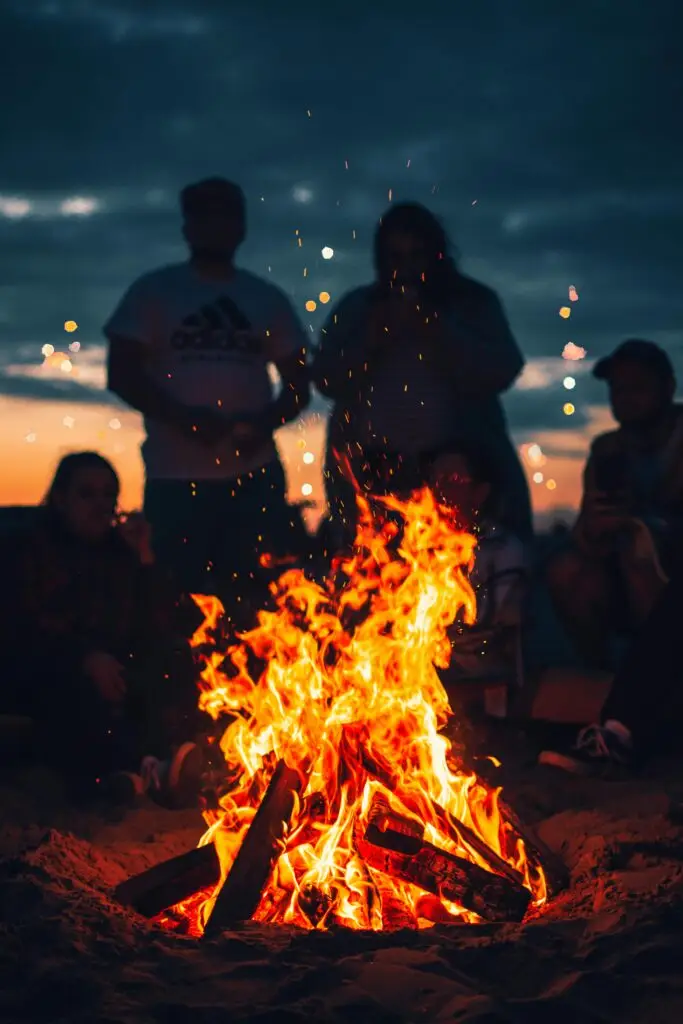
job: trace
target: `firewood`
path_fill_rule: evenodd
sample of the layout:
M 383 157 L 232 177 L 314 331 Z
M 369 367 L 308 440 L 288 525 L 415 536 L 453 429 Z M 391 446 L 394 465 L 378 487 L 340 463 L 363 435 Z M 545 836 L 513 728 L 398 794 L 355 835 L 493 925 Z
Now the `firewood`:
M 534 829 L 523 822 L 512 808 L 500 798 L 498 805 L 501 814 L 524 844 L 527 855 L 531 861 L 542 867 L 545 877 L 549 896 L 553 896 L 567 888 L 569 884 L 569 870 L 559 855 L 553 851 L 537 836 Z
M 522 882 L 521 874 L 493 850 L 476 832 L 430 798 L 426 798 L 434 816 L 434 821 L 438 828 L 455 843 L 467 846 L 481 857 L 492 870 L 508 879 L 514 886 Z M 364 750 L 362 756 L 362 762 L 367 772 L 382 781 L 390 792 L 396 792 L 397 781 L 388 766 L 380 764 L 377 759 Z M 420 816 L 419 802 L 411 793 L 402 791 L 398 797 L 409 812 Z
M 532 895 L 523 885 L 488 871 L 471 862 L 441 850 L 408 830 L 398 831 L 390 827 L 382 829 L 374 822 L 371 809 L 370 821 L 363 835 L 360 827 L 355 830 L 354 839 L 359 854 L 369 866 L 392 877 L 405 881 L 440 898 L 453 902 L 489 921 L 520 921 L 525 916 Z
M 124 881 L 114 891 L 114 897 L 121 904 L 148 918 L 155 917 L 164 910 L 188 898 L 199 891 L 216 885 L 220 877 L 220 867 L 214 843 L 209 843 L 160 863 Z
M 213 910 L 205 927 L 204 938 L 208 938 L 233 924 L 249 920 L 257 909 L 264 888 L 279 854 L 282 840 L 295 805 L 296 796 L 302 789 L 302 778 L 299 772 L 288 767 L 284 761 L 280 759 L 260 805 L 245 835 L 234 862 L 218 894 Z

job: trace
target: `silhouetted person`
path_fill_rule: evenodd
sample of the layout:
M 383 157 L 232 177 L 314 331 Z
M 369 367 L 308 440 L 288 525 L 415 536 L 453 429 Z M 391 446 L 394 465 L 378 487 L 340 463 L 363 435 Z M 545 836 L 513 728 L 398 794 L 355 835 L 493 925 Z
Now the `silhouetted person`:
M 355 498 L 339 467 L 338 455 L 346 455 L 357 480 L 370 489 L 408 488 L 419 479 L 419 456 L 467 436 L 475 438 L 491 451 L 501 492 L 501 518 L 523 539 L 532 534 L 528 486 L 509 435 L 499 395 L 512 385 L 524 362 L 497 296 L 491 289 L 463 275 L 448 252 L 447 234 L 432 213 L 419 204 L 407 203 L 392 207 L 382 219 L 376 233 L 374 251 L 376 282 L 356 289 L 340 300 L 323 329 L 311 370 L 316 387 L 334 402 L 329 428 L 326 461 L 327 490 L 331 517 L 345 528 L 339 531 L 341 543 L 354 533 Z
M 570 546 L 556 555 L 548 566 L 548 579 L 555 606 L 583 658 L 591 667 L 608 668 L 610 638 L 614 632 L 639 626 L 646 618 L 663 587 L 680 544 L 683 521 L 683 407 L 674 403 L 676 380 L 669 356 L 653 342 L 629 339 L 595 365 L 594 376 L 607 382 L 612 412 L 619 427 L 594 439 L 585 470 L 582 504 Z
M 290 513 L 286 500 L 285 478 L 273 438 L 274 430 L 297 417 L 309 401 L 304 331 L 288 299 L 275 285 L 235 266 L 235 255 L 246 234 L 245 199 L 240 187 L 217 177 L 187 186 L 180 195 L 184 235 L 190 250 L 190 261 L 152 271 L 134 282 L 104 328 L 109 341 L 109 388 L 143 414 L 147 436 L 142 449 L 146 472 L 145 513 L 152 526 L 158 557 L 173 568 L 185 589 L 219 594 L 235 610 L 257 571 L 260 553 L 277 553 L 288 544 Z M 280 392 L 275 398 L 269 372 L 272 363 L 281 378 Z
M 598 722 L 582 728 L 573 747 L 544 750 L 539 757 L 539 763 L 554 766 L 575 774 L 618 778 L 624 770 L 640 769 L 650 760 L 662 754 L 681 753 L 680 737 L 683 726 L 683 675 L 681 667 L 679 630 L 683 621 L 683 575 L 674 575 L 653 606 L 644 624 L 632 641 L 615 676 Z
M 168 579 L 156 566 L 148 526 L 142 516 L 116 517 L 119 483 L 112 465 L 95 452 L 69 454 L 61 461 L 34 526 L 21 534 L 2 538 L 3 579 L 0 615 L 2 676 L 0 711 L 31 716 L 38 725 L 41 753 L 61 767 L 79 792 L 94 794 L 102 783 L 116 779 L 120 797 L 132 797 L 159 780 L 163 760 L 176 748 L 166 774 L 177 782 L 180 769 L 192 763 L 196 775 L 198 748 L 186 740 L 197 730 L 197 693 L 189 651 L 176 646 L 174 632 L 175 606 Z

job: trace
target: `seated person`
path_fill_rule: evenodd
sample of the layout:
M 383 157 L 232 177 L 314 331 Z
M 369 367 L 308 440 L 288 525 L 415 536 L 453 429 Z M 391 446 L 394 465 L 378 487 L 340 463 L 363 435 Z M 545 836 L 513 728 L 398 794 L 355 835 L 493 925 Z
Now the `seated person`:
M 557 553 L 548 566 L 548 583 L 556 610 L 589 668 L 609 669 L 610 633 L 618 626 L 636 627 L 644 621 L 666 581 L 679 527 L 683 524 L 683 408 L 675 403 L 676 379 L 667 353 L 650 341 L 631 340 L 623 343 L 612 355 L 597 362 L 593 372 L 598 379 L 607 381 L 611 408 L 619 429 L 598 436 L 593 442 L 585 471 L 581 509 L 569 548 Z
M 475 590 L 477 605 L 477 620 L 474 627 L 452 626 L 453 656 L 449 673 L 449 680 L 456 676 L 469 679 L 503 674 L 512 667 L 504 642 L 509 636 L 509 627 L 519 627 L 522 617 L 522 607 L 526 593 L 527 559 L 524 545 L 520 539 L 498 523 L 492 497 L 496 490 L 493 464 L 485 449 L 464 441 L 428 457 L 425 466 L 425 478 L 440 503 L 451 510 L 458 526 L 478 536 L 474 567 L 470 577 Z
M 154 564 L 148 527 L 141 516 L 116 517 L 120 483 L 112 466 L 96 453 L 85 452 L 68 455 L 60 463 L 34 527 L 22 535 L 4 538 L 2 555 L 3 579 L 0 627 L 3 631 L 0 676 L 0 713 L 26 715 L 35 721 L 42 753 L 62 769 L 77 794 L 85 796 L 105 793 L 122 801 L 139 795 L 147 788 L 165 789 L 169 801 L 185 800 L 201 771 L 201 753 L 194 743 L 182 742 L 196 727 L 196 693 L 190 650 L 174 649 L 173 624 L 174 606 L 169 583 Z
M 677 574 L 664 589 L 643 627 L 632 642 L 614 679 L 597 724 L 590 725 L 581 731 L 574 746 L 569 749 L 545 750 L 539 755 L 539 763 L 556 767 L 575 774 L 606 777 L 619 776 L 630 769 L 642 767 L 649 758 L 663 752 L 680 752 L 681 722 L 683 718 L 683 670 L 681 666 L 678 631 L 683 620 L 683 575 Z

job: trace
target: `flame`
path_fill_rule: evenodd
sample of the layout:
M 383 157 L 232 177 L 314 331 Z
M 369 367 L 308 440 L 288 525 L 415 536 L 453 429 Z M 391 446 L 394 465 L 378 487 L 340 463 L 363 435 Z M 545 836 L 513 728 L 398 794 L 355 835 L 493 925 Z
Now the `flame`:
M 267 786 L 277 759 L 299 769 L 306 780 L 254 918 L 264 922 L 323 928 L 339 924 L 355 929 L 428 926 L 439 920 L 478 920 L 475 914 L 368 866 L 357 852 L 354 835 L 367 824 L 373 799 L 381 797 L 394 813 L 423 823 L 425 841 L 488 868 L 477 852 L 444 828 L 439 807 L 470 828 L 498 855 L 519 871 L 536 907 L 547 898 L 542 868 L 528 860 L 523 844 L 500 815 L 498 793 L 461 765 L 443 731 L 453 713 L 436 669 L 448 666 L 452 649 L 446 629 L 456 620 L 475 622 L 475 597 L 468 579 L 476 544 L 475 538 L 457 530 L 426 488 L 407 500 L 358 498 L 360 517 L 354 552 L 338 561 L 325 585 L 311 581 L 299 569 L 286 570 L 272 586 L 274 609 L 259 611 L 258 625 L 224 653 L 210 646 L 202 658 L 200 706 L 215 719 L 230 719 L 219 741 L 231 784 L 217 811 L 205 811 L 208 828 L 200 843 L 215 842 L 225 879 Z M 198 894 L 166 914 L 166 923 L 183 918 L 185 930 L 199 935 L 214 905 L 218 888 Z M 206 618 L 191 642 L 205 650 L 222 612 L 218 599 L 199 595 L 194 599 Z

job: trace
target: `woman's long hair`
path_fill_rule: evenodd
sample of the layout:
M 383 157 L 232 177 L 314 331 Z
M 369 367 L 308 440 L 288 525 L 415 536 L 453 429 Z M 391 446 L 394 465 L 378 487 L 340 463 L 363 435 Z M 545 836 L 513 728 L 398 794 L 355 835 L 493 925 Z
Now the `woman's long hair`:
M 391 287 L 394 271 L 387 254 L 387 240 L 393 234 L 400 233 L 410 235 L 420 240 L 426 252 L 427 260 L 424 282 L 424 290 L 429 299 L 439 306 L 448 305 L 457 290 L 461 288 L 465 280 L 458 269 L 457 258 L 444 227 L 436 216 L 421 204 L 414 202 L 404 202 L 391 207 L 379 222 L 374 239 L 374 262 L 378 286 L 383 291 Z

